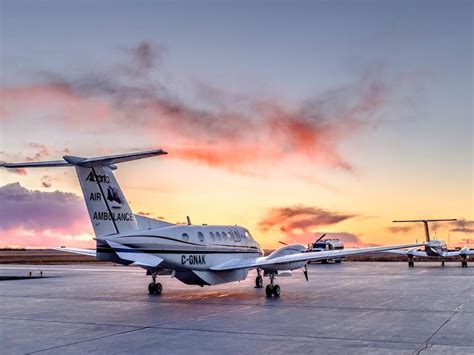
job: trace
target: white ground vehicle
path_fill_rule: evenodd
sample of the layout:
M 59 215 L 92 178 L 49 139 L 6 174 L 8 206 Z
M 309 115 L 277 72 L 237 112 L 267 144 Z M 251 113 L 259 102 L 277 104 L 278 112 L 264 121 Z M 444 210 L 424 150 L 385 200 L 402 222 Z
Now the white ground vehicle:
M 336 250 L 343 250 L 344 246 L 343 242 L 339 239 L 335 238 L 331 239 L 321 239 L 326 235 L 324 234 L 314 242 L 311 246 L 311 251 L 316 252 Z M 320 260 L 323 264 L 327 264 L 329 261 L 334 260 L 335 263 L 341 263 L 342 259 L 342 257 L 338 258 L 333 258 Z

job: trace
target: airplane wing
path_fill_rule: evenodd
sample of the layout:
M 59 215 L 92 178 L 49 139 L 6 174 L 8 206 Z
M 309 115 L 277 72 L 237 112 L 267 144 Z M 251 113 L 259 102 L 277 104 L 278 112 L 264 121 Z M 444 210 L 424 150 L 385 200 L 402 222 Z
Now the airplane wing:
M 393 250 L 383 251 L 383 253 L 390 254 L 402 255 L 407 256 L 409 255 L 414 256 L 424 257 L 428 256 L 426 252 L 424 251 L 417 250 L 415 247 L 414 249 L 406 250 Z
M 88 249 L 70 248 L 64 247 L 60 247 L 62 248 L 53 248 L 54 250 L 67 252 L 77 254 L 89 256 L 94 257 L 96 257 L 96 250 Z
M 470 255 L 474 255 L 474 250 L 468 248 L 468 247 L 461 248 L 463 249 L 453 251 L 449 251 L 445 253 L 445 256 L 457 256 L 464 255 L 462 256 Z
M 338 250 L 314 252 L 298 252 L 293 254 L 270 258 L 269 256 L 243 260 L 239 259 L 235 259 L 209 268 L 214 271 L 223 271 L 240 269 L 245 268 L 261 268 L 270 267 L 274 268 L 280 266 L 284 268 L 292 263 L 305 262 L 320 260 L 324 260 L 330 258 L 335 258 L 347 256 L 380 252 L 393 249 L 399 249 L 415 247 L 424 245 L 424 243 L 420 243 L 416 244 L 407 244 L 386 246 Z

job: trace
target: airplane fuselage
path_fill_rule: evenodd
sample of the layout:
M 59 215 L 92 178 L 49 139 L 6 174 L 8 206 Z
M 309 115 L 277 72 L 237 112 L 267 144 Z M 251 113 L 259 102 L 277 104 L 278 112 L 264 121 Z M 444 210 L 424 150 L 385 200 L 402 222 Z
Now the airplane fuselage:
M 434 240 L 429 243 L 429 245 L 425 246 L 425 251 L 427 255 L 427 256 L 438 257 L 444 257 L 448 250 L 446 242 L 442 240 Z
M 174 270 L 174 275 L 184 283 L 204 285 L 243 280 L 247 275 L 247 271 L 243 272 L 230 271 L 217 273 L 209 271 L 210 267 L 235 259 L 257 258 L 264 255 L 262 249 L 245 228 L 239 226 L 177 225 L 170 225 L 165 227 L 139 231 L 131 233 L 107 236 L 102 238 L 97 238 L 97 259 L 128 265 L 132 263 L 119 257 L 116 252 L 106 241 L 119 243 L 128 248 L 120 251 L 126 253 L 135 253 L 139 252 L 149 254 L 164 259 L 160 267 L 164 269 Z

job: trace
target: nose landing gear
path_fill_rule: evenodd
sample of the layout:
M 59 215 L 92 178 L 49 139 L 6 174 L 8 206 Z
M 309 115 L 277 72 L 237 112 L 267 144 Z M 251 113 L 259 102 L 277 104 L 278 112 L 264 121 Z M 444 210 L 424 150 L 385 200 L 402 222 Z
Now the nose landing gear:
M 263 288 L 263 277 L 261 275 L 261 270 L 259 269 L 257 269 L 257 274 L 258 274 L 255 281 L 255 288 Z
M 280 296 L 281 289 L 280 291 L 280 286 L 276 284 L 274 284 L 274 279 L 275 275 L 274 273 L 270 273 L 269 278 L 270 276 L 270 283 L 266 288 L 266 296 L 269 297 L 273 297 L 271 296 L 278 297 Z
M 414 267 L 414 258 L 413 256 L 409 256 L 408 259 L 408 267 Z
M 157 283 L 156 280 L 157 272 L 155 271 L 153 272 L 151 272 L 152 280 L 152 281 L 148 286 L 148 290 L 150 295 L 154 294 L 158 295 L 162 293 L 162 285 L 161 283 Z
M 468 267 L 467 256 L 461 256 L 461 264 L 463 268 L 467 268 Z

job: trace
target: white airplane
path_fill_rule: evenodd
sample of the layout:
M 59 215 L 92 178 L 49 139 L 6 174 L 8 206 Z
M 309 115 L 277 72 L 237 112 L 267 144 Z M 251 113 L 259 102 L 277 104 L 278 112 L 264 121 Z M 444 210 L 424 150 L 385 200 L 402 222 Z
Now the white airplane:
M 469 255 L 474 255 L 474 250 L 472 250 L 467 246 L 455 251 L 449 251 L 446 242 L 442 240 L 435 240 L 431 241 L 428 222 L 456 221 L 456 219 L 425 219 L 423 220 L 394 220 L 393 223 L 420 222 L 424 224 L 426 243 L 424 251 L 419 250 L 415 247 L 408 250 L 395 250 L 387 251 L 387 253 L 402 255 L 406 255 L 408 259 L 408 267 L 414 267 L 414 261 L 416 257 L 441 257 L 441 266 L 445 266 L 445 258 L 448 257 L 459 256 L 461 260 L 461 267 L 467 267 Z
M 250 269 L 257 269 L 255 284 L 258 289 L 263 287 L 262 271 L 269 276 L 270 283 L 266 288 L 267 297 L 280 297 L 280 287 L 274 281 L 276 276 L 291 276 L 291 270 L 302 269 L 307 280 L 307 262 L 360 254 L 372 253 L 393 249 L 416 247 L 425 244 L 421 243 L 352 249 L 312 252 L 307 250 L 306 246 L 296 244 L 283 246 L 265 257 L 262 250 L 246 228 L 234 225 L 192 225 L 188 217 L 188 225 L 173 224 L 134 214 L 116 180 L 113 173 L 119 163 L 166 154 L 162 149 L 142 152 L 89 158 L 73 156 L 64 156 L 63 160 L 19 163 L 3 163 L 0 166 L 8 168 L 57 167 L 71 166 L 75 167 L 95 234 L 96 250 L 60 247 L 60 250 L 94 257 L 98 259 L 126 265 L 134 265 L 146 269 L 153 279 L 148 288 L 149 294 L 160 294 L 163 286 L 156 281 L 157 274 L 167 273 L 186 284 L 205 286 L 245 280 Z

